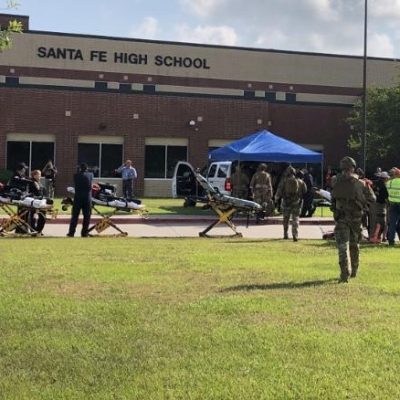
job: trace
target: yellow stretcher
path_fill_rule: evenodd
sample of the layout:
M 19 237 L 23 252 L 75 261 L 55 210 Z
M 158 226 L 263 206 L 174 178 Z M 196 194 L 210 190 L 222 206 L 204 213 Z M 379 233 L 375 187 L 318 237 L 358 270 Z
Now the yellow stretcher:
M 90 236 L 99 236 L 106 230 L 109 228 L 115 229 L 118 233 L 113 235 L 101 235 L 102 236 L 116 236 L 123 237 L 128 235 L 128 233 L 122 230 L 116 223 L 112 218 L 118 213 L 116 212 L 122 211 L 142 216 L 144 218 L 148 218 L 148 210 L 145 208 L 136 209 L 116 206 L 113 206 L 108 204 L 104 204 L 104 202 L 96 203 L 96 199 L 92 197 L 92 209 L 95 213 L 101 217 L 101 219 L 95 223 L 90 226 L 88 232 Z M 71 197 L 67 197 L 62 200 L 63 210 L 66 211 L 74 203 Z M 110 211 L 106 212 L 99 209 L 99 207 L 105 207 Z
M 46 219 L 50 214 L 51 218 L 56 218 L 58 210 L 51 208 L 46 208 L 42 209 L 38 208 L 23 206 L 17 204 L 0 202 L 0 209 L 4 211 L 7 216 L 0 220 L 0 236 L 27 236 L 34 237 L 38 236 L 38 232 L 33 228 L 29 222 L 29 216 L 31 212 L 41 213 Z
M 118 232 L 118 234 L 110 235 L 111 236 L 115 236 L 124 237 L 128 235 L 128 233 L 124 231 L 113 221 L 112 222 L 112 217 L 115 216 L 117 212 L 122 210 L 128 212 L 132 212 L 141 216 L 148 219 L 148 210 L 146 209 L 135 210 L 131 209 L 123 209 L 112 207 L 108 207 L 112 209 L 111 213 L 107 213 L 103 212 L 97 207 L 95 203 L 93 203 L 92 208 L 95 212 L 97 214 L 101 216 L 101 220 L 90 226 L 88 231 L 90 236 L 95 231 L 99 235 L 107 229 L 112 228 Z
M 236 227 L 232 220 L 233 216 L 238 212 L 237 208 L 233 206 L 228 206 L 219 204 L 216 202 L 210 199 L 207 203 L 213 210 L 217 215 L 219 219 L 213 222 L 205 229 L 201 232 L 199 232 L 199 237 L 218 237 L 215 235 L 211 236 L 207 234 L 210 230 L 219 224 L 223 223 L 227 225 L 235 233 L 227 236 L 232 237 L 243 237 L 242 233 L 238 232 Z
M 194 175 L 201 186 L 202 186 L 206 194 L 206 198 L 198 198 L 197 200 L 205 203 L 212 208 L 219 218 L 209 225 L 206 229 L 199 233 L 199 237 L 219 237 L 215 235 L 213 236 L 208 235 L 209 231 L 220 223 L 226 224 L 234 233 L 229 237 L 242 237 L 243 235 L 237 231 L 236 225 L 231 221 L 235 214 L 239 212 L 243 212 L 249 215 L 260 211 L 262 207 L 257 203 L 247 200 L 221 194 L 209 183 L 205 177 L 198 173 Z

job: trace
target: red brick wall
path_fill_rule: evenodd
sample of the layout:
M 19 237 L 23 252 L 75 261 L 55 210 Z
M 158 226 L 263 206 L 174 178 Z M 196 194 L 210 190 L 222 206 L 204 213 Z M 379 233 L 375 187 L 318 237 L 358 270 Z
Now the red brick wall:
M 346 140 L 349 133 L 344 121 L 349 109 L 345 107 L 313 106 L 291 105 L 244 99 L 230 99 L 134 94 L 107 93 L 69 90 L 26 89 L 2 87 L 0 91 L 0 110 L 7 110 L 0 113 L 0 169 L 6 166 L 5 151 L 7 133 L 47 133 L 56 135 L 56 163 L 59 170 L 58 187 L 63 189 L 70 184 L 77 162 L 77 140 L 80 135 L 91 135 L 124 136 L 124 158 L 131 158 L 137 168 L 139 177 L 137 188 L 139 196 L 143 193 L 144 147 L 146 136 L 157 137 L 189 138 L 189 160 L 195 167 L 202 167 L 207 161 L 208 139 L 236 139 L 262 128 L 269 129 L 273 132 L 296 142 L 305 143 L 323 144 L 326 150 L 325 161 L 330 164 L 337 164 L 339 158 L 346 153 Z M 198 131 L 188 127 L 188 121 L 199 116 L 203 117 L 203 121 L 198 123 Z M 71 111 L 71 117 L 65 117 L 65 110 Z M 133 119 L 133 113 L 139 114 L 139 119 Z M 263 123 L 259 126 L 256 119 L 262 119 Z M 105 128 L 99 130 L 99 124 L 104 124 Z M 272 126 L 267 125 L 267 121 L 272 121 Z

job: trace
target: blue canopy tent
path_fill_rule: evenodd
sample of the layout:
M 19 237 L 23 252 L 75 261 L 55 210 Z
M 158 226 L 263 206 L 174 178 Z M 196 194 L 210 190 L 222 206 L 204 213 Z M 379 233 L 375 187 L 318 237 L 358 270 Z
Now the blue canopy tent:
M 305 148 L 293 142 L 275 135 L 267 130 L 262 130 L 253 134 L 246 136 L 223 147 L 214 150 L 209 153 L 209 161 L 248 161 L 271 162 L 306 163 L 322 163 L 323 159 L 323 154 Z

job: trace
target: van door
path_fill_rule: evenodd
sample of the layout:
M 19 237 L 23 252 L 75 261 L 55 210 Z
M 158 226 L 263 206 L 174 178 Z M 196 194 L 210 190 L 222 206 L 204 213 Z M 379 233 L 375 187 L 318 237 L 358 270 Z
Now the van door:
M 197 196 L 197 180 L 195 176 L 195 172 L 193 166 L 187 162 L 181 161 L 176 164 L 172 181 L 172 196 L 173 198 L 193 196 Z

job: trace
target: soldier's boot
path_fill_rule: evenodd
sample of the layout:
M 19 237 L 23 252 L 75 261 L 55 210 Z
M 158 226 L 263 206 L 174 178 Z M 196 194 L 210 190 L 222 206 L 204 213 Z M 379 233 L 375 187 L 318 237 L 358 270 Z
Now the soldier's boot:
M 288 233 L 289 225 L 289 221 L 284 220 L 283 222 L 283 226 L 284 234 L 283 239 L 288 239 Z
M 358 269 L 358 265 L 354 266 L 353 264 L 352 269 L 350 276 L 351 278 L 355 278 L 357 275 Z
M 341 283 L 347 283 L 350 275 L 349 269 L 348 265 L 340 265 L 341 273 L 338 282 Z
M 298 241 L 298 239 L 297 235 L 293 235 L 293 241 L 296 242 Z
M 359 264 L 359 256 L 358 249 L 354 248 L 353 247 L 353 251 L 350 252 L 351 263 L 350 272 L 350 276 L 351 278 L 355 278 L 357 275 Z

